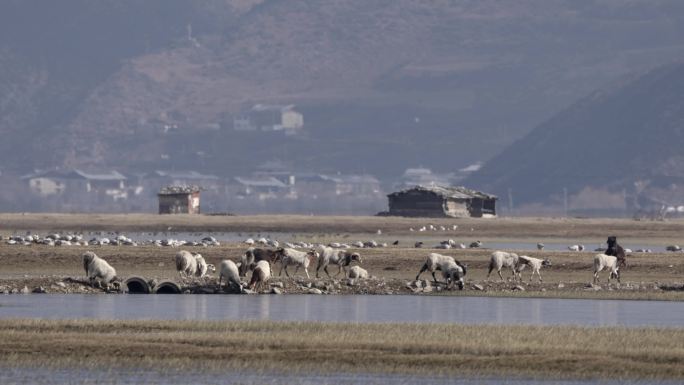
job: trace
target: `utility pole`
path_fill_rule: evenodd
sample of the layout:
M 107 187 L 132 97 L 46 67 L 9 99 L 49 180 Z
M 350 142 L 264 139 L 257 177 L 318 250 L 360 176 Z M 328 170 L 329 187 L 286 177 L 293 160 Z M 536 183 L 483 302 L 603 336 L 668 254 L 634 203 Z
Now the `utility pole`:
M 513 200 L 512 189 L 510 188 L 508 188 L 508 205 L 509 215 L 512 215 L 513 213 Z
M 568 203 L 567 188 L 565 187 L 563 188 L 564 206 L 564 217 L 568 218 Z

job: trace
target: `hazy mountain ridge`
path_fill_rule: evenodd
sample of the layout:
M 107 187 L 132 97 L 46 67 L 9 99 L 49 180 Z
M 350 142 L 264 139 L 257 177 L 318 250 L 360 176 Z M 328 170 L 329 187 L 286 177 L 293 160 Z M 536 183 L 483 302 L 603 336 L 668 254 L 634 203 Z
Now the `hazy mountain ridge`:
M 22 53 L 29 63 L 39 63 L 30 77 L 39 79 L 42 72 L 49 80 L 45 89 L 24 93 L 26 101 L 5 113 L 19 123 L 32 139 L 9 146 L 1 161 L 9 167 L 26 168 L 66 165 L 129 168 L 200 168 L 220 174 L 244 172 L 264 160 L 285 159 L 296 169 L 366 171 L 381 175 L 395 175 L 408 166 L 424 165 L 439 171 L 452 171 L 474 161 L 490 158 L 541 121 L 590 90 L 621 75 L 675 59 L 684 54 L 678 38 L 684 30 L 684 6 L 676 1 L 589 2 L 543 1 L 504 2 L 486 1 L 311 1 L 214 1 L 208 2 L 172 2 L 116 3 L 61 2 L 61 15 L 75 14 L 72 29 L 61 33 L 57 21 L 53 41 L 59 42 L 76 32 L 89 32 L 94 38 L 65 48 L 67 69 L 36 60 L 34 54 Z M 296 103 L 305 114 L 305 134 L 296 138 L 258 137 L 230 132 L 231 116 L 253 103 Z M 25 15 L 41 11 L 34 2 L 9 2 Z M 36 94 L 62 97 L 62 104 L 38 104 Z M 160 124 L 177 124 L 182 132 L 171 135 L 160 135 Z M 9 53 L 22 51 L 0 38 L 0 46 L 9 44 Z M 218 132 L 205 129 L 217 123 L 224 127 Z M 103 63 L 109 63 L 93 74 L 87 70 Z M 16 130 L 16 124 L 6 123 L 0 130 Z M 192 24 L 193 40 L 187 39 L 187 24 Z M 73 83 L 71 92 L 56 91 Z M 19 155 L 26 160 L 19 165 L 14 161 Z M 92 27 L 107 17 L 101 28 Z

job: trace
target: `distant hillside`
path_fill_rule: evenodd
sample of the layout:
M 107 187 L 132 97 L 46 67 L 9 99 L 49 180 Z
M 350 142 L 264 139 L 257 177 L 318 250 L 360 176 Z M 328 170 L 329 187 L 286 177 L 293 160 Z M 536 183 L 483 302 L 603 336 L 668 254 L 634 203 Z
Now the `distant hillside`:
M 596 199 L 606 198 L 611 193 L 619 198 L 612 201 L 618 205 L 624 193 L 627 197 L 627 205 L 639 209 L 648 204 L 648 199 L 671 205 L 684 205 L 684 152 L 684 64 L 678 63 L 654 69 L 635 79 L 626 80 L 600 91 L 596 91 L 537 127 L 491 160 L 467 181 L 469 185 L 500 194 L 504 205 L 510 188 L 518 205 L 533 202 L 559 203 L 565 187 L 578 208 L 589 207 L 582 199 L 591 199 L 589 192 L 593 192 Z
M 68 0 L 51 2 L 10 0 L 0 3 L 0 131 L 4 136 L 0 150 L 1 167 L 24 170 L 61 165 L 115 167 L 122 169 L 199 169 L 224 176 L 247 172 L 266 161 L 281 160 L 294 169 L 331 172 L 370 172 L 382 177 L 399 175 L 407 167 L 422 165 L 444 173 L 493 156 L 542 121 L 593 88 L 624 75 L 683 57 L 684 3 L 677 0 L 572 2 L 557 0 L 489 1 L 319 0 L 103 1 Z M 231 130 L 232 118 L 254 103 L 295 104 L 304 114 L 304 134 L 293 137 L 236 133 Z M 173 133 L 161 129 L 165 124 L 178 127 Z

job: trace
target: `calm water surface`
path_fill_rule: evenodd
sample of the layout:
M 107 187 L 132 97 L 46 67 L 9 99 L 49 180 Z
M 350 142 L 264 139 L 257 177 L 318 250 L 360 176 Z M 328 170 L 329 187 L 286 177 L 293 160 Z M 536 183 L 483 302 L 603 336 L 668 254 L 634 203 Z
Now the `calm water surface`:
M 644 384 L 665 385 L 676 384 L 676 382 L 644 382 L 632 381 L 560 380 L 546 380 L 491 378 L 465 378 L 414 376 L 375 374 L 354 374 L 336 373 L 323 375 L 317 374 L 304 374 L 250 373 L 241 372 L 209 373 L 165 372 L 137 370 L 120 370 L 116 369 L 104 370 L 6 368 L 5 368 L 0 367 L 0 384 L 34 384 L 41 385 L 64 384 L 116 384 L 120 385 L 137 384 L 166 384 L 170 385 L 201 384 L 272 384 L 276 385 L 285 384 L 320 385 L 332 384 L 351 385 L 361 384 L 394 385 L 424 384 L 435 385 L 449 384 L 460 385 L 486 385 L 493 384 L 516 385 L 539 385 L 543 384 L 566 385 L 587 385 L 591 384 L 612 385 L 624 384 L 631 385 Z
M 608 326 L 619 325 L 630 327 L 650 326 L 671 327 L 684 327 L 684 302 L 654 301 L 598 300 L 424 296 L 294 295 L 117 295 L 42 294 L 38 295 L 14 295 L 0 296 L 0 318 L 91 319 L 159 319 L 182 320 L 248 320 L 362 322 L 464 323 L 469 324 L 510 324 Z

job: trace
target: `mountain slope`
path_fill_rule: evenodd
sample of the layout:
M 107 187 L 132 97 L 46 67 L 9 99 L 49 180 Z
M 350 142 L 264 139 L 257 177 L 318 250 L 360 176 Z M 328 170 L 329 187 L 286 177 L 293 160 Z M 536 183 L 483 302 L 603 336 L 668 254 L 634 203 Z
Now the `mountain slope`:
M 684 156 L 681 151 L 684 144 L 684 64 L 678 63 L 657 68 L 635 79 L 630 79 L 593 93 L 539 126 L 491 160 L 466 182 L 471 185 L 503 195 L 512 190 L 518 203 L 549 202 L 561 196 L 565 187 L 571 196 L 587 189 L 611 191 L 615 193 L 644 194 L 649 190 L 676 189 L 676 185 L 684 181 Z M 672 200 L 672 196 L 663 195 L 663 201 Z M 675 198 L 674 204 L 683 200 Z

